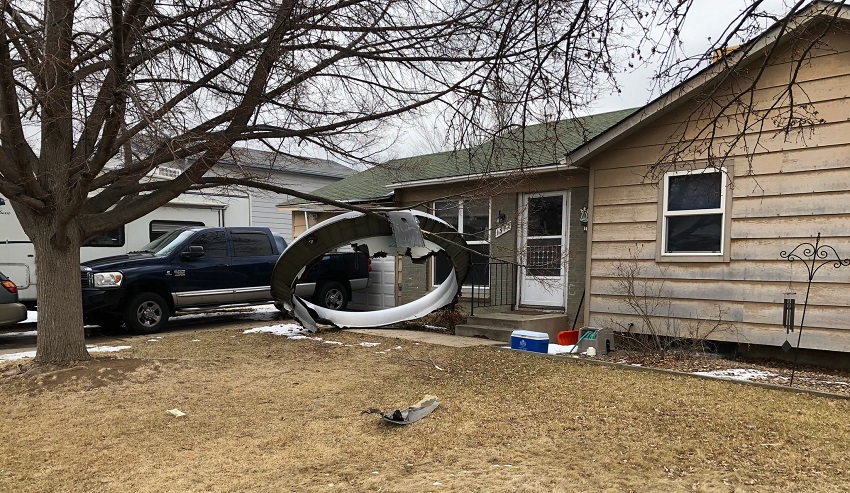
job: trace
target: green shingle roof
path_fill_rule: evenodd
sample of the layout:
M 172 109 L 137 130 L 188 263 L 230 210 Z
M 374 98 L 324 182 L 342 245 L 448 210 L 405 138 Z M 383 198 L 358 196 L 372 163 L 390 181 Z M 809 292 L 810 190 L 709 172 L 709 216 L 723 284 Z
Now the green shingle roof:
M 493 173 L 539 167 L 556 164 L 568 154 L 633 113 L 635 108 L 519 128 L 474 148 L 417 156 L 389 161 L 311 192 L 320 197 L 341 201 L 354 202 L 374 201 L 391 197 L 393 192 L 388 184 L 464 176 L 478 177 Z M 309 202 L 295 198 L 285 205 L 294 205 Z

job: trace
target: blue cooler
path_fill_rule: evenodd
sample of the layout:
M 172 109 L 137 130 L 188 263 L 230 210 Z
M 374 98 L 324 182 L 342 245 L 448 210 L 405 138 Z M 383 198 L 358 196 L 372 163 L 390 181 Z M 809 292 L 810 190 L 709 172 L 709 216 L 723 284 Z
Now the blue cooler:
M 547 333 L 524 330 L 516 330 L 511 333 L 511 348 L 514 349 L 542 353 L 546 354 L 548 351 L 549 337 Z

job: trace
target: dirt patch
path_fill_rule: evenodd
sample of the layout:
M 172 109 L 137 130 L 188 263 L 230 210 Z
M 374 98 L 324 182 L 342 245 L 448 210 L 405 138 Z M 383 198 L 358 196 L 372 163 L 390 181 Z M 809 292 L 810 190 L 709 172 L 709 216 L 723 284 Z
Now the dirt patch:
M 318 338 L 293 340 L 267 334 L 243 334 L 241 330 L 218 330 L 127 341 L 133 348 L 120 353 L 128 363 L 119 374 L 115 359 L 98 357 L 72 379 L 32 391 L 40 371 L 13 372 L 14 364 L 0 366 L 0 491 L 201 491 L 316 492 L 349 491 L 497 492 L 638 491 L 843 491 L 850 480 L 845 438 L 850 431 L 850 402 L 673 375 L 633 371 L 487 347 L 453 348 L 347 332 L 320 332 Z M 362 410 L 404 408 L 428 394 L 437 395 L 443 404 L 431 414 L 411 426 L 394 426 Z M 114 377 L 83 385 L 100 374 L 99 367 Z M 177 418 L 166 411 L 177 408 L 186 415 Z
M 4 368 L 2 372 L 4 379 L 8 379 L 8 383 L 18 386 L 23 392 L 37 392 L 56 389 L 60 387 L 73 388 L 77 390 L 88 390 L 105 386 L 114 383 L 123 383 L 129 380 L 137 380 L 153 378 L 162 372 L 162 362 L 131 358 L 120 358 L 105 356 L 95 358 L 89 361 L 76 363 L 72 366 L 65 367 L 53 365 L 40 365 L 29 361 L 25 363 L 16 363 Z

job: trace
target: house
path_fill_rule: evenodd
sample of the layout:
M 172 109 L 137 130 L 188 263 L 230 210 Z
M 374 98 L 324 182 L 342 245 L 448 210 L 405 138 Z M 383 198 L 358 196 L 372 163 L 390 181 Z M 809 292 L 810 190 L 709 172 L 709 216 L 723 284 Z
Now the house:
M 230 176 L 248 179 L 294 189 L 303 192 L 310 192 L 357 173 L 354 169 L 329 160 L 294 156 L 287 154 L 246 148 L 234 147 L 221 158 L 209 174 L 219 176 Z M 293 226 L 291 214 L 281 214 L 275 205 L 291 198 L 287 195 L 256 189 L 244 190 L 250 197 L 250 225 L 267 227 L 282 234 L 289 243 L 292 239 Z M 185 167 L 187 163 L 172 163 L 168 165 L 181 168 Z
M 502 311 L 517 307 L 532 306 L 552 312 L 537 316 L 536 324 L 544 323 L 555 333 L 576 317 L 583 293 L 587 239 L 580 219 L 588 197 L 588 170 L 557 162 L 566 155 L 635 111 L 624 110 L 548 124 L 535 125 L 513 131 L 474 149 L 439 153 L 395 160 L 362 172 L 316 191 L 317 195 L 354 204 L 371 204 L 378 207 L 416 207 L 429 210 L 459 229 L 476 252 L 471 273 L 464 284 L 463 293 L 473 311 L 484 317 L 506 317 Z M 403 304 L 418 298 L 444 280 L 450 269 L 447 260 L 438 258 L 426 264 L 415 264 L 405 258 L 386 266 L 373 264 L 374 288 L 386 293 L 394 287 L 395 304 Z M 320 204 L 292 201 L 280 207 L 293 211 L 294 237 L 310 226 L 342 211 L 336 208 Z M 470 328 L 475 334 L 505 337 L 483 326 Z M 528 265 L 530 269 L 517 269 L 518 264 Z
M 472 273 L 462 294 L 471 304 L 484 298 L 490 318 L 478 307 L 468 332 L 504 338 L 506 329 L 486 331 L 533 310 L 532 321 L 551 335 L 575 323 L 625 332 L 701 337 L 737 343 L 740 350 L 772 354 L 787 341 L 795 346 L 800 332 L 788 334 L 782 324 L 783 301 L 787 292 L 797 292 L 797 304 L 803 304 L 808 280 L 802 261 L 788 262 L 787 253 L 820 234 L 832 258 L 850 256 L 850 7 L 815 1 L 788 22 L 780 22 L 642 108 L 528 127 L 475 149 L 399 160 L 316 191 L 340 194 L 332 198 L 396 206 L 428 207 L 463 231 L 483 261 Z M 850 268 L 831 261 L 817 272 L 808 300 L 800 346 L 822 361 L 850 352 Z M 444 271 L 438 259 L 422 266 L 399 262 L 396 301 L 401 303 L 440 282 Z M 289 204 L 305 210 L 315 205 Z

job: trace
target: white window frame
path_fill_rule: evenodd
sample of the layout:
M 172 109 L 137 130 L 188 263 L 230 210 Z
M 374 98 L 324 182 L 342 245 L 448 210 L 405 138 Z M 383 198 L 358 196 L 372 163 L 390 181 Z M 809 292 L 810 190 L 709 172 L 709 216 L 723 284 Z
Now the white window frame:
M 485 199 L 465 198 L 460 199 L 442 199 L 436 200 L 431 203 L 431 212 L 436 215 L 437 207 L 437 203 L 442 202 L 458 202 L 458 232 L 464 234 L 464 201 L 478 201 L 483 202 Z M 492 234 L 490 225 L 492 220 L 492 199 L 487 197 L 487 226 L 486 230 L 487 236 L 487 240 L 467 240 L 467 244 L 472 245 L 488 245 L 492 247 Z M 442 283 L 436 283 L 436 262 L 431 262 L 431 283 L 432 287 L 438 286 Z M 471 285 L 462 285 L 464 295 L 471 290 Z M 489 281 L 488 284 L 484 289 L 489 291 Z
M 662 257 L 673 258 L 689 257 L 722 258 L 727 255 L 728 213 L 727 195 L 728 181 L 728 171 L 724 166 L 719 169 L 711 168 L 696 170 L 668 171 L 664 176 L 662 196 L 662 210 L 661 245 L 660 253 Z M 721 222 L 720 251 L 716 252 L 667 252 L 668 228 L 668 218 L 698 215 L 705 215 L 707 214 L 721 214 Z M 705 173 L 720 173 L 720 199 L 718 208 L 704 209 L 691 209 L 679 211 L 668 211 L 668 203 L 670 177 L 677 176 L 703 174 Z

